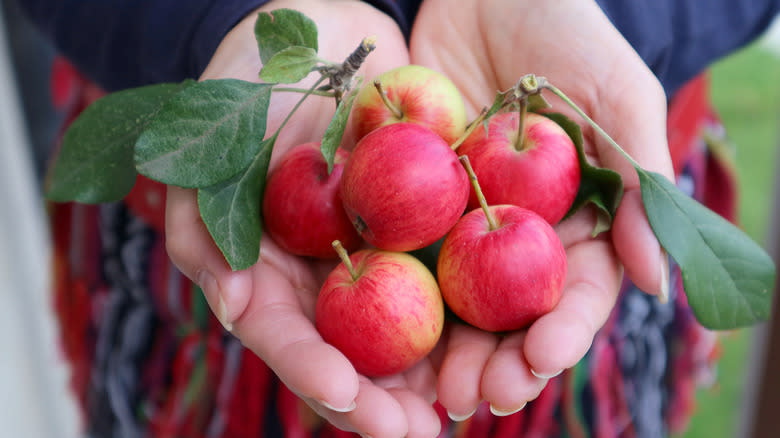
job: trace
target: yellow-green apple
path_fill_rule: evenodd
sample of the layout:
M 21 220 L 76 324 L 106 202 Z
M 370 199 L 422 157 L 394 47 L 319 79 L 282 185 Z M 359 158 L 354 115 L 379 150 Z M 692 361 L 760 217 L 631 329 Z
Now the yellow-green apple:
M 338 349 L 348 358 L 359 373 L 373 377 L 395 374 L 404 371 L 429 354 L 440 338 L 444 322 L 444 306 L 437 283 L 430 271 L 419 261 L 409 254 L 372 249 L 364 249 L 348 256 L 345 250 L 339 250 L 343 261 L 329 274 L 322 287 L 317 300 L 315 314 L 316 327 L 324 340 Z
M 357 95 L 352 114 L 355 134 L 358 140 L 378 127 L 399 122 L 408 122 L 422 125 L 437 133 L 450 145 L 465 131 L 466 121 L 465 106 L 459 91 L 447 77 L 432 69 L 417 65 L 406 65 L 384 72 L 374 79 L 374 83 L 367 83 Z
M 274 170 L 268 174 L 263 199 L 263 217 L 265 230 L 280 247 L 295 255 L 323 258 L 334 258 L 338 255 L 333 251 L 332 244 L 333 240 L 340 240 L 347 249 L 352 250 L 357 249 L 363 242 L 344 211 L 339 194 L 339 184 L 348 152 L 340 148 L 336 151 L 334 167 L 329 175 L 327 164 L 320 151 L 320 142 L 312 142 L 299 145 L 288 151 Z
M 528 113 L 525 117 L 522 141 L 518 141 L 519 115 L 516 111 L 498 114 L 490 119 L 487 135 L 481 125 L 457 149 L 458 154 L 467 155 L 476 174 L 485 197 L 489 205 L 510 204 L 533 210 L 553 225 L 560 221 L 569 210 L 578 192 L 580 179 L 580 168 L 576 149 L 571 139 L 559 125 L 550 119 L 534 113 Z M 472 191 L 469 202 L 469 208 L 476 208 L 480 205 Z
M 529 210 L 512 205 L 496 205 L 488 208 L 496 224 L 491 225 L 483 209 L 475 209 L 463 216 L 448 234 L 442 245 L 437 264 L 438 281 L 445 301 L 451 310 L 467 323 L 484 330 L 494 332 L 504 332 L 525 328 L 539 317 L 551 311 L 560 299 L 566 276 L 567 262 L 563 246 L 550 224 L 537 214 Z
M 464 212 L 469 194 L 468 176 L 459 162 L 456 154 L 440 136 L 427 128 L 411 123 L 397 123 L 378 128 L 361 139 L 354 148 L 346 162 L 341 180 L 340 190 L 343 206 L 349 218 L 364 240 L 381 249 L 396 251 L 410 251 L 424 247 L 443 237 Z

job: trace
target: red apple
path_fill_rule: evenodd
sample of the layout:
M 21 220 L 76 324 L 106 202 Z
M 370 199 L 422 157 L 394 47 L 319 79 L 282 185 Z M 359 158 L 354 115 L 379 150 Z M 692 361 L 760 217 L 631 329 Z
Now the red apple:
M 557 123 L 541 115 L 528 113 L 524 123 L 524 140 L 517 146 L 519 115 L 515 112 L 497 114 L 490 120 L 487 135 L 481 126 L 457 149 L 458 154 L 468 156 L 486 199 L 489 205 L 510 204 L 533 210 L 553 225 L 560 221 L 569 210 L 578 192 L 580 179 L 580 168 L 576 149 L 570 137 Z M 472 192 L 469 202 L 469 208 L 476 208 L 480 205 Z
M 491 226 L 483 209 L 472 210 L 461 219 L 445 238 L 438 258 L 437 269 L 438 280 L 444 300 L 454 313 L 469 324 L 487 331 L 502 332 L 523 329 L 541 316 L 552 310 L 559 301 L 565 280 L 567 264 L 564 248 L 550 224 L 537 214 L 529 210 L 511 205 L 500 205 L 488 207 L 496 226 Z
M 328 175 L 327 164 L 320 151 L 320 142 L 300 144 L 287 152 L 278 165 L 268 176 L 263 196 L 263 217 L 265 230 L 280 247 L 295 255 L 323 258 L 334 258 L 338 255 L 333 251 L 332 244 L 333 240 L 340 240 L 347 249 L 352 250 L 359 248 L 362 241 L 344 211 L 339 194 L 339 184 L 348 152 L 339 148 L 336 153 L 333 171 Z
M 359 373 L 373 377 L 395 374 L 406 370 L 428 354 L 439 340 L 444 322 L 444 306 L 436 281 L 428 269 L 410 254 L 373 249 L 364 249 L 348 257 L 343 253 L 345 263 L 341 263 L 330 273 L 322 287 L 316 305 L 315 321 L 317 329 L 325 341 L 339 349 L 352 363 Z
M 409 123 L 397 123 L 377 128 L 358 142 L 347 161 L 342 175 L 340 191 L 343 204 L 348 216 L 362 237 L 369 243 L 381 249 L 396 251 L 410 251 L 427 246 L 445 235 L 463 213 L 468 200 L 469 188 L 468 177 L 454 152 L 440 136 L 424 127 Z
M 440 135 L 448 144 L 452 144 L 464 132 L 467 121 L 463 100 L 455 85 L 445 76 L 438 72 L 428 68 L 416 65 L 406 65 L 383 73 L 376 78 L 386 94 L 389 107 L 373 82 L 366 84 L 356 97 L 353 110 L 353 126 L 358 140 L 378 127 L 399 122 L 407 122 L 419 124 L 428 128 Z

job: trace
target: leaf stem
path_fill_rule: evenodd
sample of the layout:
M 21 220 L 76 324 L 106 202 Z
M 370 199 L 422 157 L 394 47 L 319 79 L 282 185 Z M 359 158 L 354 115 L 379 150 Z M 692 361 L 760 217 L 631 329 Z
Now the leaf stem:
M 291 118 L 293 114 L 297 111 L 306 98 L 315 93 L 317 88 L 326 78 L 325 76 L 321 76 L 305 93 L 288 114 L 277 129 L 273 136 L 273 137 L 277 137 L 279 133 Z
M 467 172 L 470 181 L 475 191 L 477 198 L 489 224 L 489 230 L 493 231 L 498 228 L 494 216 L 490 210 L 479 184 L 475 173 L 470 163 L 468 156 L 462 155 L 458 157 Z
M 549 90 L 564 101 L 568 105 L 573 109 L 601 136 L 616 150 L 628 160 L 638 171 L 642 170 L 641 166 L 607 133 L 578 106 L 560 90 L 556 87 L 548 82 L 545 81 L 542 87 Z
M 470 123 L 462 135 L 451 145 L 451 149 L 454 151 L 471 135 L 476 128 L 485 118 L 488 112 L 488 108 L 484 107 L 476 119 Z
M 315 90 L 306 89 L 302 88 L 288 87 L 277 87 L 273 88 L 273 92 L 284 92 L 303 93 L 307 93 L 313 95 L 332 98 L 335 97 L 335 93 L 331 91 Z
M 339 257 L 344 264 L 350 274 L 353 281 L 358 281 L 359 276 L 354 267 L 352 263 L 348 253 L 339 240 L 335 240 L 331 243 L 336 252 L 338 253 Z
M 393 117 L 399 120 L 403 119 L 404 115 L 403 111 L 391 102 L 389 99 L 386 91 L 383 87 L 380 81 L 378 79 L 373 82 L 374 86 L 378 92 L 382 101 L 387 108 L 392 113 Z

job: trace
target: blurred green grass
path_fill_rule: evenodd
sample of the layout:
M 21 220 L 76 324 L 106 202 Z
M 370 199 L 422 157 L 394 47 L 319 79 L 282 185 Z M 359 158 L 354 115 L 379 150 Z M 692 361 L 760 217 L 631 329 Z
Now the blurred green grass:
M 761 244 L 765 242 L 773 199 L 773 187 L 777 150 L 780 145 L 780 56 L 770 51 L 760 42 L 756 42 L 718 62 L 711 67 L 712 100 L 726 129 L 729 140 L 735 145 L 735 156 L 739 188 L 739 224 L 748 234 Z M 732 438 L 738 436 L 750 363 L 752 332 L 749 328 L 722 334 L 723 353 L 718 365 L 716 382 L 712 387 L 700 389 L 697 394 L 697 409 L 689 428 L 682 436 L 686 438 Z

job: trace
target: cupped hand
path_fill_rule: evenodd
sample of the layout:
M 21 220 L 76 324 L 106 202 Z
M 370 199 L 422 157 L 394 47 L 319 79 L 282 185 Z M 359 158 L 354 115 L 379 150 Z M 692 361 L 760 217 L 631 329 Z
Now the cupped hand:
M 262 358 L 287 386 L 321 415 L 339 428 L 376 437 L 437 436 L 441 424 L 431 405 L 435 397 L 435 376 L 429 362 L 425 361 L 404 374 L 373 380 L 358 375 L 348 360 L 337 350 L 323 341 L 313 325 L 316 296 L 325 276 L 335 264 L 331 262 L 314 262 L 293 256 L 282 250 L 268 237 L 262 238 L 259 262 L 244 271 L 232 272 L 209 235 L 199 216 L 195 191 L 169 187 L 166 214 L 167 249 L 171 258 L 184 274 L 201 286 L 211 308 L 219 320 L 248 348 Z M 318 24 L 320 58 L 340 63 L 355 49 L 364 37 L 377 35 L 377 49 L 369 55 L 361 73 L 370 78 L 385 70 L 408 63 L 408 52 L 401 32 L 390 18 L 367 4 L 348 0 L 333 1 L 275 0 L 260 10 L 289 8 L 301 11 Z M 256 13 L 249 15 L 224 38 L 200 79 L 231 78 L 257 81 L 261 63 L 254 35 Z M 276 142 L 270 165 L 271 170 L 288 149 L 303 142 L 320 140 L 335 110 L 334 99 L 311 96 L 281 132 Z M 296 93 L 273 93 L 270 105 L 267 137 L 273 133 L 301 96 Z M 312 75 L 299 86 L 310 86 L 316 78 Z M 348 131 L 344 142 L 350 142 Z
M 472 118 L 482 108 L 491 104 L 496 92 L 509 89 L 526 73 L 543 76 L 565 93 L 618 142 L 642 166 L 672 178 L 673 172 L 666 139 L 666 102 L 662 86 L 593 0 L 569 0 L 546 2 L 519 0 L 428 0 L 423 3 L 413 28 L 410 46 L 411 63 L 426 65 L 448 75 L 462 92 Z M 638 287 L 652 294 L 666 295 L 669 264 L 651 230 L 641 204 L 638 178 L 631 165 L 583 123 L 586 153 L 594 163 L 620 172 L 626 191 L 610 233 L 594 239 L 589 236 L 596 217 L 591 209 L 584 209 L 556 227 L 566 249 L 569 267 L 562 299 L 553 311 L 536 321 L 528 330 L 501 337 L 464 326 L 453 326 L 450 331 L 447 349 L 439 373 L 438 398 L 453 418 L 465 418 L 485 399 L 498 415 L 515 412 L 537 396 L 549 378 L 574 365 L 586 354 L 597 331 L 605 322 L 615 304 L 623 269 Z M 576 121 L 584 122 L 559 99 L 547 95 L 554 111 L 565 113 Z

